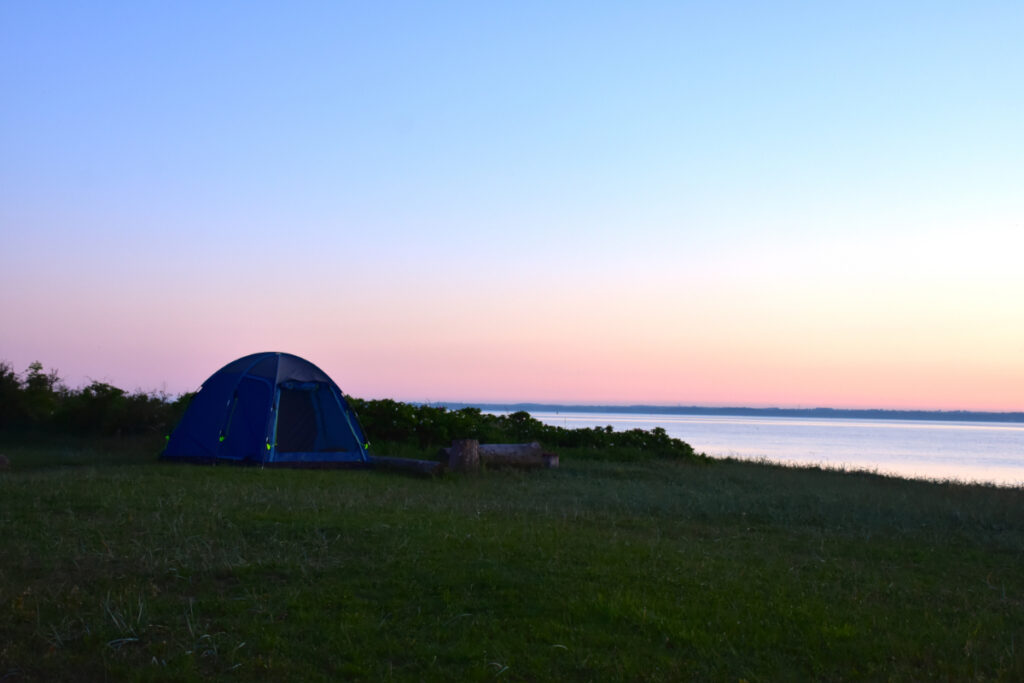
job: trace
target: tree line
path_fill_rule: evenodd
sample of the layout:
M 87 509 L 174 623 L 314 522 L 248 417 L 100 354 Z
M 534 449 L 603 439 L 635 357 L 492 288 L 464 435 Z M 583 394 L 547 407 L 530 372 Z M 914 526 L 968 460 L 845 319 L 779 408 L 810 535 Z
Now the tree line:
M 632 457 L 691 457 L 695 455 L 693 448 L 684 441 L 669 436 L 663 428 L 614 431 L 612 426 L 570 429 L 542 423 L 523 410 L 510 413 L 485 413 L 481 409 L 469 406 L 454 410 L 441 406 L 403 403 L 387 399 L 377 400 L 364 400 L 348 398 L 370 440 L 408 444 L 424 450 L 449 445 L 453 439 L 472 438 L 484 443 L 511 443 L 537 441 L 547 448 L 590 451 L 592 455 L 628 459 Z
M 400 444 L 424 451 L 449 445 L 453 439 L 472 438 L 484 443 L 509 443 L 539 441 L 545 448 L 558 449 L 568 448 L 589 451 L 596 457 L 693 457 L 694 451 L 688 444 L 667 434 L 664 429 L 615 431 L 610 426 L 572 429 L 544 424 L 523 411 L 502 414 L 486 413 L 474 406 L 451 410 L 445 407 L 400 402 L 388 399 L 369 400 L 347 397 L 370 441 L 386 449 L 387 444 Z M 10 363 L 0 361 L 0 430 L 7 432 L 62 434 L 80 436 L 169 435 L 179 421 L 194 393 L 174 397 L 163 393 L 126 391 L 104 382 L 94 381 L 79 389 L 68 388 L 55 370 L 46 371 L 40 362 L 32 362 L 23 373 L 16 372 Z
M 96 436 L 167 434 L 178 421 L 192 394 L 173 397 L 165 394 L 139 391 L 128 392 L 104 382 L 94 381 L 79 389 L 69 388 L 54 369 L 47 371 L 39 361 L 31 363 L 24 372 L 18 373 L 9 362 L 0 361 L 0 430 Z

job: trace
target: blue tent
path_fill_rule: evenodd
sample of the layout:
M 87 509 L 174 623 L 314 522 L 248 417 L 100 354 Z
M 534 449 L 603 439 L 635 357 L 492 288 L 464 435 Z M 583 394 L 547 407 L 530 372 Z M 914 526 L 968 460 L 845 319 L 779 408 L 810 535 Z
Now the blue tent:
M 266 352 L 246 356 L 226 365 L 207 379 L 191 401 L 178 425 L 169 437 L 161 458 L 168 460 L 295 466 L 317 466 L 364 463 L 368 460 L 366 438 L 356 416 L 340 390 L 327 374 L 308 361 L 287 353 Z

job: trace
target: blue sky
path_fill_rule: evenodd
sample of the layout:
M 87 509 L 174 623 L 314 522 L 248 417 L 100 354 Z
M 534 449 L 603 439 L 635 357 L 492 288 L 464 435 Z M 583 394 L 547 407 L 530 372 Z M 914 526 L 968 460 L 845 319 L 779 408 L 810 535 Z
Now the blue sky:
M 190 388 L 233 357 L 269 348 L 308 354 L 352 393 L 407 398 L 571 400 L 1024 408 L 1020 300 L 1024 285 L 1012 256 L 1024 245 L 1024 84 L 1024 6 L 1018 3 L 292 3 L 4 3 L 0 9 L 0 230 L 3 234 L 0 354 L 20 368 L 37 357 L 75 381 L 101 376 L 128 386 Z

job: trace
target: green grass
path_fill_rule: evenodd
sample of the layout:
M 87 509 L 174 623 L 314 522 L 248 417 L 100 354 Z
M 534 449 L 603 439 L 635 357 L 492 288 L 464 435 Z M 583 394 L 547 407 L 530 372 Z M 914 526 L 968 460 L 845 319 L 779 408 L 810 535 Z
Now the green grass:
M 0 478 L 0 680 L 377 680 L 633 680 L 980 679 L 1024 680 L 1024 491 L 735 462 L 591 461 L 563 451 L 561 469 L 526 473 L 507 471 L 424 479 L 371 471 L 304 471 L 170 465 L 154 462 L 148 445 L 0 444 L 14 466 Z

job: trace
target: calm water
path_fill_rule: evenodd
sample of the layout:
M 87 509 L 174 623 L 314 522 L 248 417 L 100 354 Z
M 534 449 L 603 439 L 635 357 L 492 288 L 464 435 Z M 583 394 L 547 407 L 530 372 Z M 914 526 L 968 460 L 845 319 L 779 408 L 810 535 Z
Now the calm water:
M 539 413 L 531 414 L 544 423 L 571 428 L 611 425 L 616 430 L 664 428 L 669 435 L 683 440 L 709 455 L 754 459 L 764 458 L 781 463 L 810 464 L 872 470 L 908 477 L 978 481 L 1017 486 L 1024 485 L 1024 424 L 1012 423 L 836 419 L 632 414 L 614 413 Z

